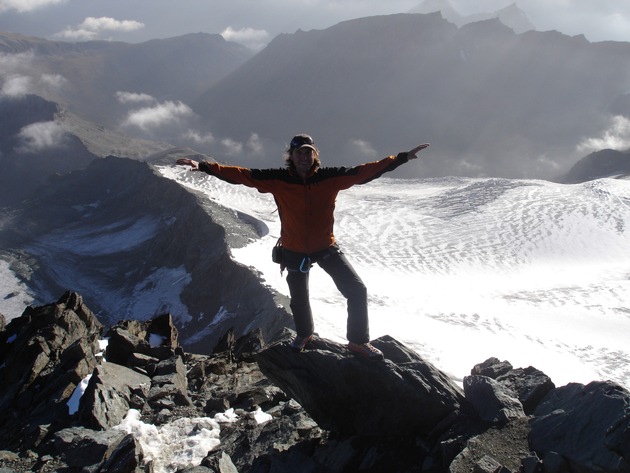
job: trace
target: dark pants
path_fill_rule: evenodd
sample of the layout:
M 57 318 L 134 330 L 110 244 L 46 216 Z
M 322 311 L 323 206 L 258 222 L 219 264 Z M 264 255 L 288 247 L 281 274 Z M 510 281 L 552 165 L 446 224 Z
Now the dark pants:
M 369 328 L 367 302 L 367 290 L 361 279 L 346 258 L 337 247 L 333 247 L 322 254 L 316 255 L 310 260 L 305 260 L 303 255 L 292 254 L 287 260 L 293 261 L 287 265 L 288 273 L 287 278 L 291 299 L 290 306 L 292 311 L 297 334 L 301 336 L 307 336 L 314 333 L 314 325 L 309 296 L 309 275 L 310 263 L 317 262 L 319 266 L 331 276 L 337 288 L 347 300 L 348 317 L 347 322 L 347 340 L 361 344 L 369 341 Z

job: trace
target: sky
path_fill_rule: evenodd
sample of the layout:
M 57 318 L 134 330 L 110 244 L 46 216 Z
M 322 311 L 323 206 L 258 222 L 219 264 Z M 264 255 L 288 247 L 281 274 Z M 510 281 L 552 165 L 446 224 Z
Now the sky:
M 260 49 L 278 34 L 295 32 L 299 30 L 324 29 L 343 21 L 367 16 L 406 13 L 421 4 L 423 0 L 288 0 L 17 0 L 0 0 L 0 31 L 65 41 L 114 40 L 132 43 L 199 32 L 224 35 L 225 39 L 242 43 L 255 50 Z M 572 36 L 582 34 L 590 41 L 630 41 L 630 2 L 622 0 L 522 0 L 515 2 L 539 31 L 556 30 Z M 513 3 L 513 0 L 450 0 L 452 6 L 462 15 L 496 11 Z

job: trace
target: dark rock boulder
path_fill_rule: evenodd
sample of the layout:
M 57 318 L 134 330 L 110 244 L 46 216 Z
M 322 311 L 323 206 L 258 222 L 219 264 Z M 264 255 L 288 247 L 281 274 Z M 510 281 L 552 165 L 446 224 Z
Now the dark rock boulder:
M 70 466 L 79 467 L 100 463 L 112 444 L 116 445 L 125 437 L 125 433 L 117 430 L 97 431 L 82 427 L 71 427 L 56 432 L 53 436 L 51 448 Z
M 514 369 L 512 365 L 506 361 L 501 362 L 496 358 L 489 358 L 484 362 L 474 366 L 471 371 L 471 375 L 480 375 L 489 377 L 499 382 L 503 387 L 508 389 L 513 393 L 512 396 L 517 398 L 521 402 L 525 414 L 530 415 L 545 395 L 555 388 L 555 385 L 549 377 L 541 371 L 533 367 Z
M 263 373 L 284 391 L 300 403 L 321 428 L 346 434 L 358 434 L 366 436 L 396 436 L 429 434 L 442 429 L 451 424 L 466 404 L 463 393 L 446 376 L 419 356 L 390 337 L 383 337 L 371 342 L 384 352 L 385 359 L 376 361 L 362 358 L 352 354 L 344 346 L 325 339 L 316 338 L 303 353 L 296 353 L 292 351 L 287 341 L 275 344 L 254 356 Z
M 193 404 L 188 394 L 188 382 L 187 378 L 186 367 L 181 357 L 174 356 L 157 364 L 156 369 L 151 379 L 151 386 L 148 396 L 148 400 L 153 406 L 170 408 L 176 405 L 182 405 L 187 406 Z
M 161 360 L 167 359 L 177 354 L 182 355 L 183 351 L 179 346 L 177 329 L 170 314 L 165 314 L 148 321 L 123 320 L 114 325 L 106 334 L 108 343 L 105 355 L 108 361 L 126 366 L 130 363 L 130 358 L 135 354 L 140 354 Z
M 81 296 L 75 293 L 67 292 L 55 303 L 39 307 L 27 307 L 22 316 L 12 320 L 0 334 L 0 445 L 26 448 L 42 439 L 51 423 L 62 424 L 69 420 L 67 403 L 80 381 L 91 373 L 98 362 L 99 347 L 98 343 L 103 327 L 93 314 L 84 304 Z
M 471 375 L 477 375 L 486 376 L 495 379 L 501 375 L 505 374 L 514 368 L 507 360 L 502 362 L 498 359 L 493 356 L 482 363 L 475 365 L 471 370 Z
M 617 473 L 630 472 L 630 393 L 625 389 L 611 382 L 593 382 L 586 385 L 572 383 L 554 390 L 549 393 L 535 411 L 531 423 L 529 438 L 531 446 L 544 460 L 553 452 L 562 456 L 570 466 L 570 470 L 582 473 L 594 473 L 598 472 Z
M 94 469 L 94 473 L 105 473 L 109 472 L 116 473 L 152 473 L 153 471 L 151 463 L 145 464 L 143 451 L 141 446 L 132 434 L 126 434 L 118 444 L 116 444 L 104 453 L 102 462 Z
M 510 420 L 520 418 L 525 416 L 521 402 L 513 396 L 512 392 L 493 379 L 485 376 L 475 375 L 464 377 L 464 390 L 466 398 L 473 406 L 481 419 L 487 422 L 500 424 L 505 423 Z
M 112 363 L 104 362 L 97 366 L 80 401 L 79 415 L 82 425 L 97 430 L 104 430 L 119 424 L 123 419 L 130 408 L 142 409 L 147 397 L 152 379 L 128 368 Z
M 549 377 L 541 371 L 531 366 L 526 368 L 513 369 L 502 375 L 496 378 L 497 381 L 511 390 L 522 403 L 525 414 L 530 415 L 546 395 L 555 388 L 555 385 Z

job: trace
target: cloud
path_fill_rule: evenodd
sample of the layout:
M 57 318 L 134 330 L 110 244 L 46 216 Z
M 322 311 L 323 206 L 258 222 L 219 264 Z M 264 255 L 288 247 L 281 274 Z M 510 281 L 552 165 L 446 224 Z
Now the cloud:
M 230 138 L 225 138 L 221 140 L 221 142 L 225 149 L 225 154 L 229 156 L 235 156 L 242 155 L 243 151 L 243 144 L 234 140 Z
M 168 101 L 156 104 L 155 106 L 143 108 L 129 112 L 128 116 L 123 123 L 124 126 L 135 126 L 145 131 L 165 125 L 176 123 L 187 117 L 191 117 L 195 114 L 190 107 L 183 103 L 178 101 Z
M 247 148 L 254 154 L 259 155 L 263 154 L 264 148 L 262 141 L 260 137 L 257 133 L 252 133 L 249 138 L 246 144 Z
M 578 151 L 583 152 L 589 152 L 598 151 L 604 149 L 625 150 L 630 149 L 630 119 L 624 116 L 619 115 L 612 118 L 610 127 L 602 133 L 601 137 L 594 137 L 586 139 L 577 146 Z
M 4 82 L 0 91 L 0 96 L 18 97 L 30 93 L 32 89 L 32 80 L 30 77 L 21 75 L 13 75 L 6 78 Z
M 17 74 L 11 74 L 3 77 L 4 81 L 0 90 L 0 97 L 18 97 L 29 94 L 33 94 L 45 96 L 49 92 L 59 89 L 65 85 L 68 81 L 61 75 L 57 74 L 43 74 L 37 79 L 29 75 Z
M 357 148 L 358 152 L 369 159 L 378 157 L 378 153 L 372 145 L 368 142 L 364 140 L 358 139 L 353 139 L 349 141 L 351 146 Z
M 115 94 L 117 101 L 123 104 L 152 103 L 156 101 L 154 97 L 148 94 L 144 93 L 139 93 L 119 91 Z
M 231 41 L 239 43 L 254 51 L 258 51 L 264 48 L 269 41 L 270 35 L 266 30 L 259 30 L 251 28 L 242 28 L 238 30 L 233 29 L 230 25 L 219 34 L 227 41 Z
M 64 86 L 68 82 L 66 78 L 59 74 L 43 74 L 40 78 L 39 83 L 43 86 L 49 89 L 58 89 Z
M 24 67 L 29 67 L 32 63 L 35 57 L 34 51 L 30 51 L 21 53 L 11 54 L 0 53 L 0 69 L 3 73 L 10 72 L 22 69 Z
M 216 140 L 211 132 L 207 132 L 203 134 L 195 130 L 189 129 L 183 134 L 184 139 L 190 140 L 197 144 L 213 144 Z
M 94 39 L 104 32 L 129 32 L 144 28 L 144 24 L 134 20 L 119 20 L 109 17 L 87 17 L 83 22 L 76 27 L 69 27 L 62 31 L 56 34 L 56 36 L 74 40 L 90 40 Z
M 23 13 L 32 11 L 49 6 L 64 3 L 68 0 L 0 0 L 0 13 L 6 11 L 10 10 L 14 10 L 19 13 Z
M 33 123 L 22 128 L 18 135 L 22 143 L 16 150 L 19 152 L 38 152 L 45 149 L 58 147 L 62 145 L 65 134 L 65 132 L 61 125 L 53 121 L 41 122 Z

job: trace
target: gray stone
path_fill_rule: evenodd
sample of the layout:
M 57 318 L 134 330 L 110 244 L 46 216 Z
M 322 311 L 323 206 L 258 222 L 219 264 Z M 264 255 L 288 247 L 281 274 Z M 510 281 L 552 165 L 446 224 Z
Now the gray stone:
M 103 456 L 104 460 L 96 470 L 96 473 L 138 473 L 145 472 L 145 468 L 143 461 L 144 456 L 140 445 L 135 439 L 131 433 L 123 437 L 120 442 L 108 450 Z
M 100 431 L 96 431 L 82 427 L 73 427 L 58 431 L 53 435 L 52 444 L 54 449 L 68 465 L 75 467 L 83 467 L 98 464 L 102 461 L 103 457 L 112 445 L 117 445 L 126 436 L 123 432 L 115 430 Z
M 475 365 L 471 371 L 471 375 L 480 375 L 489 377 L 495 379 L 499 376 L 505 374 L 514 368 L 508 361 L 501 362 L 498 358 L 492 357 L 482 363 Z
M 522 403 L 524 411 L 528 415 L 532 413 L 537 406 L 548 393 L 555 388 L 555 385 L 549 377 L 541 371 L 531 366 L 527 368 L 514 369 L 496 378 L 497 381 L 510 389 Z
M 475 375 L 464 377 L 464 391 L 467 399 L 474 407 L 480 418 L 485 421 L 493 423 L 504 423 L 509 420 L 519 418 L 525 416 L 521 402 L 513 396 L 512 392 L 493 379 L 485 376 Z
M 104 430 L 119 424 L 132 406 L 138 408 L 137 404 L 139 399 L 146 399 L 151 383 L 151 379 L 126 367 L 113 363 L 105 362 L 101 365 L 97 366 L 80 401 L 79 416 L 84 425 L 91 428 Z
M 613 382 L 593 382 L 586 385 L 572 383 L 551 391 L 535 411 L 531 421 L 530 442 L 532 447 L 544 461 L 550 452 L 561 455 L 568 463 L 571 470 L 583 473 L 594 473 L 604 471 L 608 473 L 627 473 L 630 469 L 630 416 L 628 412 L 630 404 L 630 392 Z

